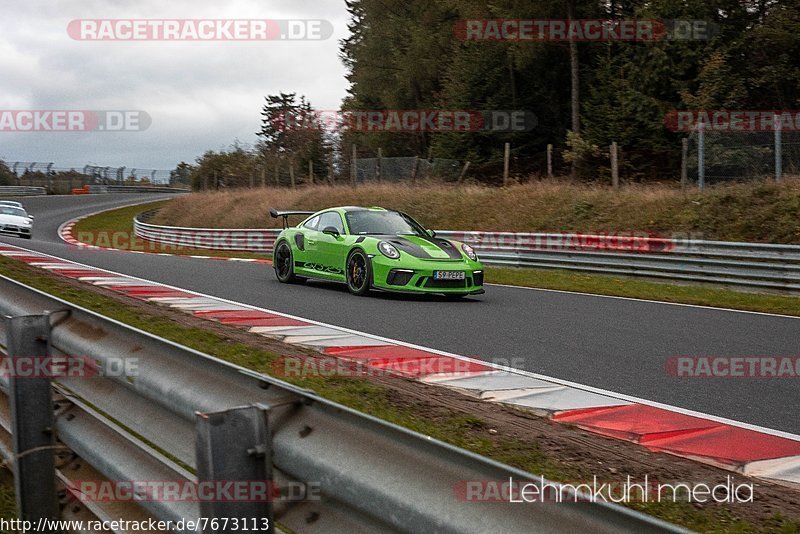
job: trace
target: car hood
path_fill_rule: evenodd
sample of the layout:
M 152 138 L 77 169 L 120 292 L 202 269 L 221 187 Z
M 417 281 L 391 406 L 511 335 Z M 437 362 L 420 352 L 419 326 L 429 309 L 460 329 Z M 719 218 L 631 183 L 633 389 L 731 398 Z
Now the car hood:
M 29 219 L 25 217 L 16 216 L 14 215 L 0 214 L 0 224 L 8 224 L 12 225 L 23 226 Z
M 393 235 L 385 236 L 372 236 L 379 240 L 386 241 L 392 244 L 400 250 L 418 258 L 424 259 L 463 260 L 462 255 L 456 244 L 444 239 L 411 235 L 405 235 L 401 236 Z

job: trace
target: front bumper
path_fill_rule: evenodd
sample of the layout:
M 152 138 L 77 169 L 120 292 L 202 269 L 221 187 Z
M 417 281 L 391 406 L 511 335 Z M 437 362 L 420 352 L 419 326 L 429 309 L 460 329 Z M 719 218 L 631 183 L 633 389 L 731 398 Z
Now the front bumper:
M 400 292 L 444 294 L 484 294 L 483 284 L 484 270 L 482 263 L 467 260 L 461 261 L 422 261 L 416 262 L 412 265 L 405 265 L 401 262 L 377 255 L 372 258 L 373 282 L 372 286 L 377 289 Z M 434 280 L 433 275 L 434 271 L 461 271 L 465 273 L 465 280 Z
M 21 237 L 29 238 L 31 235 L 32 227 L 28 227 L 20 226 L 9 224 L 0 224 L 0 234 L 5 235 L 11 235 Z

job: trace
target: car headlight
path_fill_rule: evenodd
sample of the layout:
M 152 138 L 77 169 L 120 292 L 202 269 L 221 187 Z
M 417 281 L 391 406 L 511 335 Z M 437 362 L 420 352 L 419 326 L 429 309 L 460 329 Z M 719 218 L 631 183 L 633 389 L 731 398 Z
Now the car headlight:
M 396 247 L 386 241 L 382 241 L 378 243 L 378 248 L 381 253 L 388 258 L 393 259 L 398 259 L 400 256 L 400 254 Z
M 472 247 L 466 244 L 462 244 L 461 248 L 468 258 L 474 261 L 477 261 L 477 255 Z

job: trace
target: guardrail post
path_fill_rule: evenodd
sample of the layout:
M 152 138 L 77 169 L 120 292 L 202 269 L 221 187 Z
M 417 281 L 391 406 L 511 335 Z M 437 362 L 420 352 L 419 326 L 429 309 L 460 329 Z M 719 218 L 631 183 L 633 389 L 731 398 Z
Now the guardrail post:
M 216 495 L 213 500 L 202 500 L 200 506 L 201 517 L 209 519 L 204 532 L 210 533 L 222 531 L 224 521 L 236 519 L 250 526 L 255 522 L 259 531 L 263 531 L 264 521 L 268 521 L 270 533 L 274 532 L 272 465 L 270 439 L 266 413 L 262 407 L 252 406 L 211 413 L 197 413 L 196 432 L 196 458 L 198 482 L 232 482 L 234 488 L 238 484 L 245 488 L 244 498 L 237 500 L 223 498 Z M 217 519 L 219 523 L 213 524 L 212 519 Z
M 51 384 L 48 376 L 24 376 L 12 371 L 9 381 L 9 397 L 12 426 L 13 451 L 15 456 L 15 482 L 17 509 L 20 519 L 36 522 L 42 519 L 59 519 L 59 509 L 57 500 L 54 450 L 55 440 L 53 432 L 54 417 Z M 36 363 L 44 361 L 48 357 L 50 325 L 48 315 L 7 317 L 8 354 L 13 364 L 13 369 L 22 369 L 20 359 L 33 360 L 25 363 L 25 369 L 36 368 Z

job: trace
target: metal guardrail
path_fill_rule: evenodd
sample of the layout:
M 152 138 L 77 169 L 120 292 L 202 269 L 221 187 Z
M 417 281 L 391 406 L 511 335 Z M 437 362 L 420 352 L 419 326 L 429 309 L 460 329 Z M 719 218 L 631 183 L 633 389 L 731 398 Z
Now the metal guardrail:
M 48 193 L 44 187 L 18 186 L 0 186 L 0 197 L 5 196 L 32 196 L 45 195 Z
M 675 527 L 622 507 L 602 503 L 522 504 L 506 502 L 470 502 L 457 498 L 455 488 L 466 481 L 530 481 L 539 486 L 540 478 L 349 409 L 284 382 L 214 358 L 91 312 L 5 277 L 0 277 L 0 314 L 11 317 L 0 327 L 0 342 L 14 359 L 34 354 L 55 358 L 79 355 L 98 367 L 96 376 L 60 376 L 54 383 L 56 411 L 52 410 L 49 388 L 38 379 L 10 377 L 0 378 L 0 453 L 14 469 L 22 518 L 92 515 L 96 518 L 134 520 L 144 518 L 175 521 L 200 518 L 271 518 L 293 532 L 559 532 L 563 531 L 630 532 L 681 531 Z M 53 446 L 60 453 L 56 476 L 60 483 L 69 486 L 88 481 L 172 481 L 191 484 L 212 481 L 271 481 L 282 493 L 270 502 L 190 502 L 178 500 L 84 501 L 57 509 L 47 481 Z M 122 359 L 134 359 L 136 372 L 114 373 L 108 370 Z M 289 487 L 303 489 L 300 493 L 285 494 Z
M 190 192 L 190 189 L 184 188 L 177 188 L 161 186 L 131 185 L 97 185 L 91 184 L 87 186 L 91 193 L 176 193 L 183 193 Z
M 134 233 L 136 237 L 166 245 L 194 249 L 241 251 L 264 253 L 271 253 L 276 238 L 280 231 L 279 229 L 210 229 L 171 227 L 155 225 L 146 222 L 159 210 L 149 210 L 134 217 Z
M 800 292 L 800 246 L 696 240 L 690 237 L 672 239 L 629 236 L 532 233 L 437 231 L 437 236 L 462 241 L 474 246 L 484 264 L 525 268 L 561 269 L 602 274 L 638 276 L 674 281 L 703 282 L 748 288 Z M 139 238 L 172 246 L 190 248 L 270 253 L 280 229 L 239 229 L 185 228 L 154 225 L 147 222 L 154 213 L 149 211 L 134 218 L 134 233 Z

